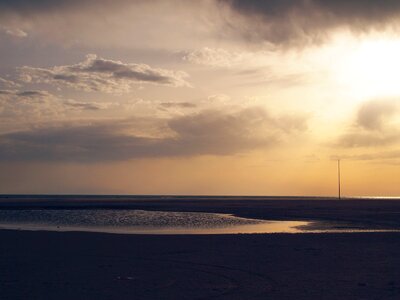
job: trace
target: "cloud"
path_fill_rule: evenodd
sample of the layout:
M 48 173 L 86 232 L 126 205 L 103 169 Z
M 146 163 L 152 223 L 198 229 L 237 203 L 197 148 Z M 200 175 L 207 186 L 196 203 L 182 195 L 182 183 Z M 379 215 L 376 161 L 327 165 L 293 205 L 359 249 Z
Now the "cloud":
M 358 109 L 355 123 L 351 128 L 338 139 L 337 144 L 342 147 L 375 147 L 391 145 L 400 142 L 400 124 L 398 121 L 398 117 L 400 113 L 400 101 L 397 99 L 379 99 L 363 103 Z
M 400 141 L 400 132 L 389 133 L 385 132 L 370 132 L 358 131 L 353 133 L 346 133 L 339 138 L 337 144 L 342 147 L 350 148 L 361 147 L 374 147 L 385 146 L 397 143 Z
M 189 102 L 161 102 L 160 105 L 161 109 L 167 109 L 165 110 L 172 109 L 189 109 L 196 108 L 197 106 L 196 104 Z
M 10 36 L 18 38 L 24 38 L 28 36 L 28 34 L 24 31 L 18 28 L 13 28 L 2 26 L 0 26 L 0 31 L 1 31 Z
M 2 123 L 7 122 L 18 123 L 36 119 L 40 119 L 58 116 L 63 110 L 63 106 L 57 98 L 46 91 L 38 90 L 27 90 L 23 91 L 13 90 L 0 90 L 0 114 Z
M 228 11 L 226 18 L 226 28 L 228 32 L 238 34 L 250 41 L 261 42 L 266 42 L 278 45 L 298 43 L 314 43 L 323 41 L 333 31 L 337 29 L 348 29 L 356 33 L 365 32 L 374 29 L 382 29 L 389 25 L 397 24 L 400 13 L 400 2 L 396 0 L 375 1 L 355 0 L 239 0 L 219 0 L 219 4 Z
M 399 101 L 396 99 L 392 99 L 388 100 L 377 100 L 369 101 L 363 104 L 360 108 L 358 112 L 357 119 L 357 125 L 369 130 L 377 130 L 382 129 L 383 125 L 387 123 L 390 118 L 399 113 L 400 105 Z
M 0 4 L 0 18 L 6 27 L 17 28 L 24 32 L 32 32 L 37 38 L 63 45 L 81 45 L 93 47 L 108 47 L 112 45 L 129 48 L 139 48 L 166 49 L 178 51 L 195 47 L 218 45 L 244 39 L 247 45 L 251 42 L 258 44 L 288 45 L 317 43 L 323 41 L 335 31 L 341 29 L 357 33 L 394 28 L 398 23 L 400 5 L 397 0 L 384 0 L 380 1 L 364 0 L 219 0 L 193 1 L 174 0 L 166 1 L 134 1 L 122 0 L 110 1 L 106 0 L 58 1 L 56 5 L 51 1 L 38 0 L 34 1 L 21 0 L 11 1 L 2 0 Z M 226 66 L 231 62 L 225 60 L 223 51 L 210 48 L 187 55 L 188 60 Z M 107 18 L 98 18 L 99 14 Z M 231 59 L 236 59 L 235 54 Z
M 46 97 L 52 97 L 52 96 L 49 92 L 41 90 L 29 90 L 25 91 L 16 91 L 14 94 L 15 96 L 20 97 L 25 97 L 32 98 L 41 97 L 39 98 Z
M 227 104 L 230 100 L 231 102 L 231 97 L 225 94 L 215 94 L 207 97 L 207 101 L 210 103 Z
M 69 99 L 69 100 L 64 101 L 64 105 L 71 108 L 79 110 L 93 110 L 93 111 L 106 109 L 110 107 L 112 104 L 113 103 L 108 103 L 90 102 L 86 102 L 73 100 Z
M 0 90 L 0 100 L 4 102 L 15 102 L 15 103 L 19 101 L 29 101 L 33 99 L 55 98 L 57 97 L 48 92 L 44 90 L 17 90 L 13 89 L 15 90 Z
M 24 82 L 46 83 L 70 87 L 78 90 L 91 91 L 100 91 L 110 93 L 121 93 L 129 91 L 132 85 L 145 83 L 170 86 L 174 87 L 189 86 L 185 79 L 188 75 L 184 72 L 180 71 L 177 72 L 158 68 L 153 68 L 145 64 L 140 64 L 124 63 L 120 61 L 107 60 L 96 56 L 97 55 L 89 54 L 84 61 L 74 65 L 57 66 L 50 68 L 38 68 L 26 66 L 19 68 L 20 77 Z
M 5 88 L 15 88 L 20 87 L 20 84 L 17 83 L 11 80 L 5 79 L 1 77 L 0 78 L 0 87 Z
M 35 127 L 30 130 L 10 133 L 0 135 L 0 159 L 5 160 L 27 161 L 32 160 L 46 161 L 50 160 L 88 162 L 126 160 L 147 157 L 175 157 L 205 155 L 233 155 L 259 149 L 269 148 L 283 141 L 288 137 L 297 135 L 305 130 L 306 118 L 302 123 L 294 122 L 287 127 L 288 120 L 283 122 L 278 118 L 272 117 L 266 112 L 259 108 L 251 108 L 229 113 L 222 111 L 203 111 L 199 113 L 165 120 L 154 119 L 153 122 L 162 123 L 160 127 L 165 128 L 162 135 L 156 136 L 147 136 L 143 134 L 132 134 L 132 129 L 136 127 L 135 119 L 106 122 L 98 122 L 86 124 L 52 127 Z M 292 125 L 297 123 L 297 127 Z
M 209 66 L 216 67 L 231 67 L 238 64 L 242 63 L 246 61 L 246 57 L 249 58 L 249 56 L 247 53 L 231 52 L 221 48 L 215 48 L 203 47 L 203 48 L 192 51 L 183 56 L 183 60 L 192 63 Z M 248 64 L 248 58 L 247 61 Z
M 56 11 L 75 10 L 81 7 L 89 8 L 94 5 L 98 5 L 106 7 L 112 7 L 109 1 L 105 0 L 60 0 L 56 3 L 51 0 L 37 0 L 33 1 L 27 0 L 0 0 L 0 8 L 2 11 L 6 11 L 15 13 L 23 15 L 32 14 L 43 14 L 52 13 Z M 128 3 L 130 2 L 126 0 L 117 0 L 114 2 L 119 2 L 119 4 Z
M 42 121 L 49 118 L 51 119 L 60 117 L 69 112 L 81 112 L 87 110 L 97 110 L 109 108 L 110 103 L 99 103 L 94 101 L 88 102 L 62 98 L 43 90 L 0 90 L 0 116 L 3 122 L 8 119 L 11 123 L 19 122 L 17 123 L 36 120 Z
M 341 159 L 352 160 L 370 161 L 371 160 L 387 160 L 387 163 L 393 162 L 394 164 L 398 164 L 397 159 L 400 159 L 400 151 L 386 151 L 384 152 L 368 153 L 353 155 L 346 155 L 340 156 Z
M 15 91 L 11 90 L 0 90 L 0 97 L 2 96 L 4 97 L 6 95 L 11 95 L 15 93 Z
M 198 49 L 186 52 L 182 58 L 185 61 L 195 64 L 213 67 L 213 68 L 236 69 L 238 75 L 248 75 L 251 73 L 260 73 L 260 71 L 270 71 L 274 61 L 282 59 L 282 55 L 272 51 L 261 50 L 253 51 L 249 50 L 233 51 L 222 48 L 203 47 Z
M 166 57 L 171 58 L 170 51 L 179 51 L 199 46 L 201 40 L 213 38 L 213 34 L 218 33 L 216 23 L 220 22 L 214 0 L 196 1 L 172 0 L 168 1 L 158 0 L 147 1 L 143 0 L 95 0 L 69 1 L 61 0 L 56 2 L 40 0 L 30 1 L 23 0 L 9 1 L 0 1 L 0 24 L 9 27 L 15 27 L 30 33 L 38 41 L 42 44 L 51 44 L 68 48 L 76 46 L 86 49 L 109 49 L 114 47 L 132 50 L 148 50 L 146 56 L 156 53 L 158 61 L 163 50 Z

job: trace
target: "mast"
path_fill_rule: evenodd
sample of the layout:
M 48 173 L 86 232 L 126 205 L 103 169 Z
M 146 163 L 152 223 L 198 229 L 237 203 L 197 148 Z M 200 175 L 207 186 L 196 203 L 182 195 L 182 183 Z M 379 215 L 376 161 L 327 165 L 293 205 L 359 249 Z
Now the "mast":
M 340 170 L 340 159 L 338 159 L 338 166 L 337 164 L 338 170 L 337 169 L 338 173 L 338 198 L 340 201 L 341 197 L 341 185 Z

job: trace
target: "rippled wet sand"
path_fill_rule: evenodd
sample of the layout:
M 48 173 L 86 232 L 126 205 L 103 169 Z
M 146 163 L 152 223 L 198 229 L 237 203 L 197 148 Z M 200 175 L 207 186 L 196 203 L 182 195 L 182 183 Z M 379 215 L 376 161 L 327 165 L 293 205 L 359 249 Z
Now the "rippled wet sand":
M 0 228 L 7 229 L 34 230 L 67 231 L 82 231 L 139 234 L 217 234 L 240 233 L 267 233 L 286 232 L 290 233 L 301 232 L 297 227 L 308 225 L 308 222 L 295 221 L 271 221 L 243 218 L 225 214 L 186 212 L 170 212 L 154 211 L 132 210 L 4 210 L 0 212 Z

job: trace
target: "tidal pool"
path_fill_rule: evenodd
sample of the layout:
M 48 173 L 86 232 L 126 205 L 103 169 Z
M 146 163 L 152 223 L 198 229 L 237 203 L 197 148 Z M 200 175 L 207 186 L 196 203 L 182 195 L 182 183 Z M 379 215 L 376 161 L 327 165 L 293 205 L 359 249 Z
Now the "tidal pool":
M 315 222 L 301 221 L 282 221 L 253 219 L 243 218 L 227 214 L 192 212 L 177 212 L 130 210 L 100 209 L 83 209 L 81 210 L 0 210 L 0 229 L 27 230 L 62 231 L 104 232 L 109 233 L 132 234 L 223 234 L 270 233 L 345 232 L 361 232 L 382 231 L 386 230 L 373 230 L 345 228 L 337 228 L 326 223 L 319 229 Z

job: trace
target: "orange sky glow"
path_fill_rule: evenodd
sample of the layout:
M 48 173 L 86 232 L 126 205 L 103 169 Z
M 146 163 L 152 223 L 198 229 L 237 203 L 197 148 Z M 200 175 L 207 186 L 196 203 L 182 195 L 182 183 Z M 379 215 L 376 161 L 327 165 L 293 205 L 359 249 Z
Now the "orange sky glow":
M 32 1 L 0 1 L 0 193 L 247 195 L 318 195 L 335 196 L 337 192 L 337 158 L 342 162 L 342 193 L 346 196 L 400 196 L 400 35 L 400 3 L 389 1 L 378 2 L 357 0 L 343 1 L 310 0 L 306 1 L 207 0 L 203 1 L 163 0 L 147 1 L 90 1 Z

